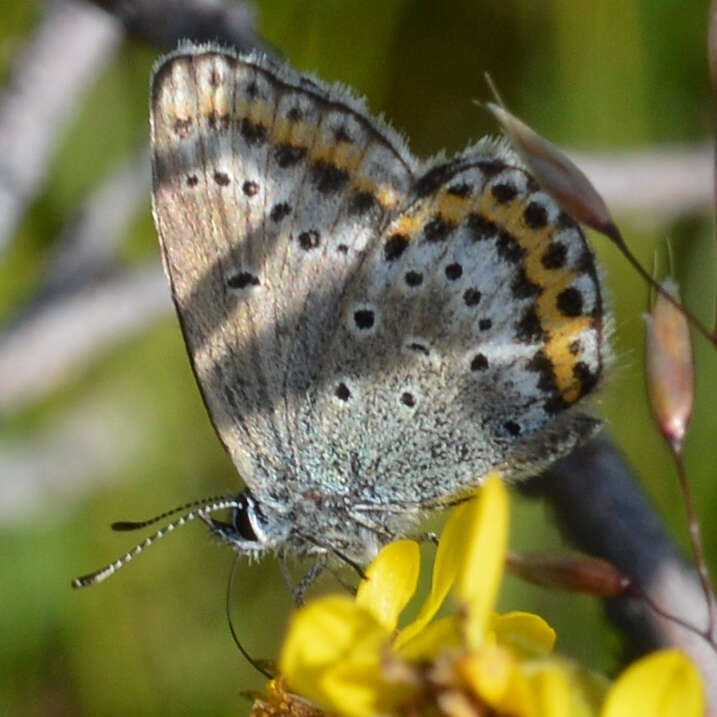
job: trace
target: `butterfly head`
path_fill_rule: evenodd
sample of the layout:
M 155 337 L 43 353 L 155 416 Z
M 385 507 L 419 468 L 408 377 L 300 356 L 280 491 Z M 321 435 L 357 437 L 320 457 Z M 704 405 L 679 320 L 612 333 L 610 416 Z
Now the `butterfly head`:
M 288 541 L 290 532 L 290 522 L 273 512 L 263 510 L 260 504 L 247 488 L 238 496 L 232 511 L 230 522 L 223 522 L 210 517 L 208 513 L 200 513 L 199 517 L 206 523 L 214 535 L 229 545 L 238 553 L 257 557 L 267 550 L 278 549 Z
M 279 550 L 289 539 L 291 523 L 279 513 L 262 510 L 259 503 L 247 489 L 238 495 L 208 498 L 178 507 L 147 520 L 139 521 L 121 521 L 112 524 L 113 530 L 126 532 L 141 529 L 174 515 L 180 515 L 156 531 L 119 558 L 100 569 L 72 581 L 72 586 L 76 588 L 89 586 L 103 581 L 129 562 L 145 549 L 167 534 L 198 518 L 207 524 L 212 533 L 228 544 L 238 553 L 256 557 L 269 550 Z M 212 513 L 227 509 L 232 510 L 230 523 L 211 518 Z

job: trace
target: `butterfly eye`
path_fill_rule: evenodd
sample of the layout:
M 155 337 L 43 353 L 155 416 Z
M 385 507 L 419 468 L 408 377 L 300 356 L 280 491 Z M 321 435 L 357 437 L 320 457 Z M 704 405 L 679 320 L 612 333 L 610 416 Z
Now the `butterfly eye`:
M 257 542 L 261 540 L 262 532 L 259 523 L 261 516 L 255 501 L 249 496 L 245 494 L 241 500 L 241 505 L 236 507 L 232 513 L 232 525 L 237 535 L 243 539 L 249 541 Z

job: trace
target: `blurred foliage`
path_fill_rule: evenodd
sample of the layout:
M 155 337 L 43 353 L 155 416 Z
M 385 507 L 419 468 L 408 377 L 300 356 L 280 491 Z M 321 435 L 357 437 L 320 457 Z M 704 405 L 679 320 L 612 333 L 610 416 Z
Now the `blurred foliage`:
M 179 532 L 107 583 L 77 594 L 69 589 L 69 579 L 125 552 L 132 537 L 108 531 L 111 520 L 140 518 L 198 496 L 234 491 L 239 482 L 209 423 L 190 370 L 174 319 L 96 360 L 49 398 L 5 419 L 0 437 L 1 446 L 30 445 L 72 410 L 87 404 L 121 407 L 133 416 L 140 435 L 129 440 L 118 426 L 122 461 L 80 495 L 50 487 L 29 512 L 0 527 L 3 559 L 0 565 L 0 713 L 10 715 L 243 714 L 240 691 L 263 684 L 232 646 L 224 616 L 224 592 L 232 555 L 212 545 L 199 525 Z M 419 155 L 458 149 L 496 128 L 488 114 L 471 101 L 489 96 L 482 74 L 489 70 L 513 111 L 562 146 L 596 150 L 704 140 L 710 133 L 712 107 L 705 58 L 707 1 L 666 0 L 546 1 L 314 0 L 298 3 L 264 0 L 256 5 L 260 32 L 274 48 L 302 70 L 355 87 L 405 135 Z M 147 82 L 156 50 L 127 40 L 115 60 L 86 95 L 53 158 L 49 179 L 0 266 L 0 318 L 9 317 L 31 295 L 59 230 L 76 212 L 89 191 L 147 138 Z M 649 293 L 613 248 L 594 236 L 596 249 L 603 261 L 615 311 L 615 366 L 599 407 L 679 543 L 686 545 L 683 515 L 671 463 L 648 414 L 642 367 L 643 321 Z M 508 579 L 501 605 L 541 613 L 558 629 L 559 649 L 607 672 L 618 667 L 621 641 L 604 620 L 597 600 L 547 593 Z M 714 304 L 714 249 L 710 216 L 686 217 L 651 234 L 622 218 L 622 231 L 645 263 L 669 241 L 674 248 L 675 270 L 686 302 L 710 323 Z M 706 452 L 717 430 L 715 353 L 697 340 L 698 402 L 686 454 L 713 572 L 717 572 L 717 497 L 713 454 Z M 233 604 L 237 629 L 253 655 L 274 655 L 291 602 L 272 559 L 257 565 L 240 567 Z M 3 81 L 34 25 L 39 6 L 30 2 L 0 4 L 0 77 Z M 561 543 L 543 506 L 515 497 L 512 545 L 552 547 Z M 148 257 L 158 254 L 147 198 L 121 256 Z

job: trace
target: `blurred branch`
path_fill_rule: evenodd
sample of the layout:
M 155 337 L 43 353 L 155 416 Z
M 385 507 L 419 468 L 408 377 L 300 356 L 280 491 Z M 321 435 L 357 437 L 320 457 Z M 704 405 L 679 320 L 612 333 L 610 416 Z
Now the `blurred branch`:
M 130 34 L 164 49 L 173 49 L 179 40 L 187 38 L 199 41 L 217 41 L 246 50 L 262 47 L 253 33 L 253 14 L 247 5 L 213 0 L 155 0 L 148 2 L 137 0 L 98 0 L 94 3 L 71 0 L 55 0 L 44 4 L 40 20 L 27 44 L 14 63 L 9 83 L 0 100 L 0 252 L 10 242 L 25 211 L 44 181 L 52 150 L 84 91 L 102 71 L 117 49 L 122 36 L 119 20 Z
M 643 150 L 627 150 L 610 154 L 570 152 L 570 156 L 592 182 L 613 214 L 630 214 L 632 219 L 653 227 L 673 221 L 681 216 L 697 211 L 706 212 L 710 210 L 713 198 L 712 185 L 711 143 L 697 146 L 669 147 L 654 147 Z
M 51 153 L 67 121 L 79 103 L 79 98 L 95 77 L 99 75 L 118 47 L 121 36 L 120 26 L 108 16 L 83 2 L 60 0 L 47 4 L 31 38 L 14 63 L 8 84 L 0 98 L 0 253 L 7 246 L 24 214 L 26 207 L 34 198 L 45 178 Z
M 159 263 L 149 265 L 99 280 L 46 305 L 0 336 L 0 414 L 11 411 L 59 386 L 82 365 L 102 351 L 153 325 L 160 317 L 168 314 L 171 306 L 167 284 Z
M 0 526 L 27 526 L 36 516 L 45 522 L 53 517 L 62 518 L 62 508 L 69 507 L 72 501 L 81 499 L 101 481 L 122 472 L 123 466 L 131 465 L 148 427 L 143 425 L 143 414 L 119 396 L 112 396 L 112 400 L 95 394 L 88 400 L 77 402 L 48 427 L 34 431 L 31 437 L 17 442 L 6 438 L 0 444 Z
M 108 348 L 152 325 L 169 310 L 168 289 L 158 265 L 112 275 L 111 271 L 117 250 L 126 234 L 127 225 L 140 206 L 146 203 L 150 187 L 148 149 L 144 148 L 138 156 L 120 168 L 90 196 L 79 215 L 61 233 L 49 262 L 46 279 L 30 303 L 0 335 L 0 413 L 14 410 L 56 388 L 68 377 Z
M 53 244 L 38 301 L 52 298 L 52 295 L 78 287 L 93 280 L 113 266 L 117 252 L 125 239 L 129 224 L 140 208 L 148 205 L 151 185 L 150 178 L 151 172 L 148 144 L 137 155 L 124 163 L 106 181 L 99 185 L 87 200 L 76 218 L 67 224 Z
M 554 509 L 560 527 L 569 541 L 590 555 L 606 559 L 628 575 L 636 586 L 663 609 L 701 627 L 707 623 L 707 604 L 697 574 L 682 558 L 663 524 L 637 483 L 631 470 L 605 432 L 557 462 L 541 477 L 530 481 L 525 487 L 526 492 L 546 498 Z M 654 613 L 642 602 L 633 598 L 621 598 L 606 602 L 609 615 L 630 638 L 632 646 L 640 652 L 663 646 L 678 647 L 691 657 L 702 673 L 709 703 L 714 708 L 717 704 L 717 654 L 702 637 Z
M 123 23 L 128 34 L 156 46 L 165 51 L 174 49 L 180 40 L 187 39 L 197 42 L 216 42 L 226 45 L 231 45 L 242 51 L 257 49 L 268 50 L 254 35 L 254 13 L 249 4 L 217 0 L 103 0 L 88 0 L 114 16 Z

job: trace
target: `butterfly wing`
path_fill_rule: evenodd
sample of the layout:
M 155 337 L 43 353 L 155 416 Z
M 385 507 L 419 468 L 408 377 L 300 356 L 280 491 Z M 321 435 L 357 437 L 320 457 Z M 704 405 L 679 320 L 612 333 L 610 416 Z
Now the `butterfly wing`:
M 165 267 L 198 384 L 218 434 L 247 483 L 258 493 L 306 488 L 292 467 L 301 464 L 305 445 L 295 422 L 316 380 L 320 356 L 342 320 L 338 311 L 351 276 L 357 272 L 368 251 L 404 201 L 413 180 L 414 161 L 398 136 L 370 117 L 362 103 L 340 88 L 330 88 L 259 57 L 238 57 L 225 50 L 189 46 L 164 59 L 155 71 L 152 90 L 153 202 Z
M 485 140 L 453 160 L 436 159 L 420 167 L 397 136 L 344 90 L 329 87 L 263 59 L 192 46 L 162 61 L 155 74 L 152 96 L 154 208 L 166 268 L 194 370 L 214 425 L 243 477 L 262 501 L 275 497 L 278 506 L 309 496 L 304 522 L 310 527 L 321 496 L 343 496 L 350 506 L 430 505 L 469 490 L 492 468 L 515 474 L 534 472 L 590 434 L 598 423 L 580 409 L 600 380 L 607 351 L 602 294 L 594 257 L 578 226 L 534 183 L 504 146 Z
M 306 451 L 317 458 L 316 471 L 324 467 L 323 480 L 338 492 L 350 491 L 356 504 L 371 506 L 431 505 L 471 490 L 492 468 L 514 475 L 534 473 L 592 433 L 599 423 L 580 409 L 601 378 L 606 353 L 603 298 L 594 257 L 579 227 L 517 166 L 515 157 L 503 146 L 487 139 L 451 161 L 433 161 L 415 181 L 403 211 L 392 221 L 354 277 L 341 307 L 342 323 L 323 354 L 321 374 L 303 408 L 303 430 L 313 443 Z

